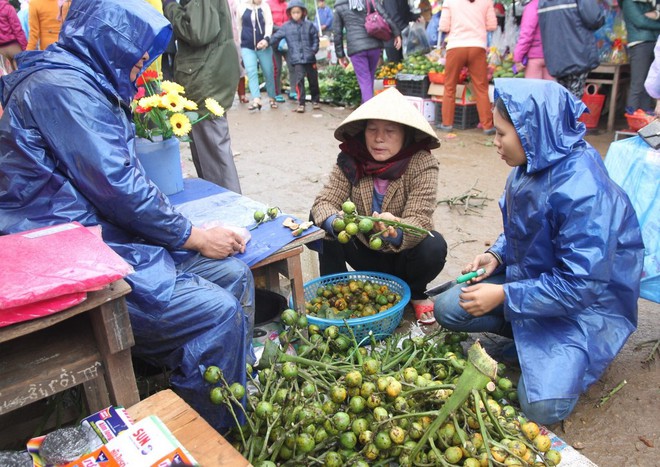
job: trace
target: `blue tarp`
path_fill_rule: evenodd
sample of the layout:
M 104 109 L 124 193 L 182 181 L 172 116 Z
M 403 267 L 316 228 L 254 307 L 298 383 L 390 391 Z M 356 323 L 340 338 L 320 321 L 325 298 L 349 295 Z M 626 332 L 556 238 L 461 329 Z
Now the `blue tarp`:
M 644 142 L 641 137 L 636 136 L 627 139 L 611 143 L 604 162 L 611 178 L 627 193 L 636 212 L 640 225 L 645 248 L 644 267 L 641 282 L 641 297 L 660 303 L 660 151 L 654 150 Z
M 213 223 L 237 227 L 244 227 L 249 229 L 255 225 L 253 215 L 256 210 L 265 211 L 268 206 L 228 190 L 202 179 L 194 178 L 184 179 L 184 191 L 168 196 L 175 208 L 189 219 L 194 225 L 199 227 Z M 244 253 L 234 256 L 251 266 L 264 259 L 299 237 L 294 237 L 290 229 L 281 225 L 285 217 L 292 217 L 298 224 L 302 222 L 294 216 L 282 213 L 275 220 L 262 223 L 256 228 L 250 230 L 251 238 Z M 316 225 L 303 232 L 305 236 L 319 229 Z

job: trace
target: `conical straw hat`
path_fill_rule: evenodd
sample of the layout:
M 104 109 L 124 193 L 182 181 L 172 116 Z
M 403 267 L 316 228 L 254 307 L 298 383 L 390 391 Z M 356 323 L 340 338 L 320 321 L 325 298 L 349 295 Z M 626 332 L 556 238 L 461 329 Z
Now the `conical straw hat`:
M 415 142 L 427 138 L 432 138 L 428 148 L 433 149 L 440 147 L 440 142 L 434 130 L 419 110 L 414 107 L 396 88 L 392 87 L 378 94 L 360 106 L 345 119 L 334 132 L 334 137 L 338 140 L 344 142 L 348 136 L 354 136 L 364 129 L 367 120 L 375 119 L 393 121 L 415 129 Z

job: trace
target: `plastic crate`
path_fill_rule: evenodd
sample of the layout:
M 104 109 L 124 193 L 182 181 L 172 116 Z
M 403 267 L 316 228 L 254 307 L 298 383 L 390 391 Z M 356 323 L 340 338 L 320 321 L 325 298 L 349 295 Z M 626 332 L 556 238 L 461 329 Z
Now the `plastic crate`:
M 470 103 L 468 104 L 456 104 L 455 109 L 453 127 L 462 130 L 476 128 L 479 123 L 479 118 L 476 103 Z M 438 101 L 436 108 L 436 125 L 442 123 L 442 103 Z
M 415 97 L 428 98 L 429 96 L 428 92 L 430 83 L 427 75 L 420 75 L 404 74 L 398 73 L 396 79 L 396 86 L 401 94 Z
M 406 305 L 410 300 L 411 294 L 409 286 L 400 278 L 387 274 L 368 271 L 354 271 L 345 273 L 334 274 L 320 277 L 304 284 L 304 295 L 306 303 L 316 297 L 317 289 L 322 286 L 327 286 L 352 280 L 369 281 L 378 285 L 387 285 L 392 292 L 401 295 L 401 300 L 389 309 L 371 316 L 347 319 L 346 322 L 360 345 L 366 345 L 370 343 L 369 334 L 372 330 L 375 340 L 381 340 L 391 335 L 398 326 L 403 316 L 403 312 Z M 350 332 L 343 320 L 326 319 L 307 315 L 308 323 L 317 325 L 321 330 L 334 325 L 339 327 L 340 333 L 350 336 Z M 290 307 L 293 301 L 291 296 L 290 301 Z

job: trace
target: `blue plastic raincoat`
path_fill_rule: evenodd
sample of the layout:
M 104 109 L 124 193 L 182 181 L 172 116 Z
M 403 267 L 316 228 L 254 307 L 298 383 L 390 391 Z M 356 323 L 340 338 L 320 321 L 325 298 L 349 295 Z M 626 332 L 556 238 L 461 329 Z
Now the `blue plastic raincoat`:
M 4 113 L 0 122 L 0 235 L 76 220 L 86 226 L 101 225 L 104 241 L 134 267 L 135 272 L 126 278 L 133 290 L 127 298 L 136 345 L 133 352 L 173 370 L 171 384 L 216 427 L 229 425 L 227 417 L 211 404 L 198 366 L 214 364 L 224 369 L 227 380 L 245 382 L 245 360 L 251 353 L 251 327 L 249 323 L 254 291 L 248 266 L 236 259 L 210 260 L 180 248 L 190 236 L 192 225 L 146 177 L 134 151 L 135 132 L 131 121 L 130 102 L 137 88 L 130 78 L 131 70 L 147 51 L 151 59 L 144 63 L 144 69 L 164 51 L 173 32 L 169 22 L 144 0 L 73 0 L 58 41 L 42 52 L 26 52 L 18 57 L 19 69 L 0 80 L 0 95 Z
M 503 100 L 522 143 L 528 163 L 513 169 L 508 178 L 504 194 L 500 201 L 504 230 L 491 250 L 500 255 L 506 268 L 504 314 L 511 323 L 530 402 L 559 398 L 577 397 L 599 378 L 637 326 L 637 304 L 643 259 L 643 245 L 637 218 L 627 196 L 609 177 L 598 152 L 584 140 L 585 126 L 575 120 L 585 111 L 586 106 L 555 82 L 537 80 L 499 79 L 495 81 L 496 97 Z

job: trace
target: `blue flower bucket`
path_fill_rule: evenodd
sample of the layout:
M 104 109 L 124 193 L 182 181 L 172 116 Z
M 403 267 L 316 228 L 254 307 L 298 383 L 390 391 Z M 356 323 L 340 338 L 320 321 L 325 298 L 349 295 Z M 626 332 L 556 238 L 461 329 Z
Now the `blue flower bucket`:
M 154 142 L 140 138 L 136 140 L 136 154 L 142 165 L 148 178 L 166 195 L 171 195 L 179 192 L 183 190 L 183 177 L 180 158 L 179 139 L 173 138 Z

